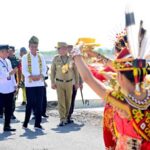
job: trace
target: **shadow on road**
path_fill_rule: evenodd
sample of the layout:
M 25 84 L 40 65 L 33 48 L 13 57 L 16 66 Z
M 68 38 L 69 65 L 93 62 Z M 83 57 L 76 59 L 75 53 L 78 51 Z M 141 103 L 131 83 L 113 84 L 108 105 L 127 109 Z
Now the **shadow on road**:
M 0 141 L 14 139 L 9 137 L 10 136 L 11 136 L 15 134 L 16 133 L 4 132 L 2 133 L 0 133 Z
M 11 124 L 20 123 L 20 120 L 16 119 L 12 120 L 14 119 L 11 119 Z M 0 119 L 0 124 L 3 124 L 4 123 L 4 119 Z
M 34 125 L 35 123 L 35 119 L 32 119 L 32 116 L 29 122 L 29 124 Z M 42 118 L 42 123 L 47 123 L 48 121 L 48 119 L 44 118 Z
M 51 130 L 55 131 L 57 133 L 66 133 L 79 131 L 84 125 L 85 124 L 81 124 L 71 123 L 73 124 L 69 124 L 65 126 L 61 127 L 58 126 L 57 128 L 52 128 Z

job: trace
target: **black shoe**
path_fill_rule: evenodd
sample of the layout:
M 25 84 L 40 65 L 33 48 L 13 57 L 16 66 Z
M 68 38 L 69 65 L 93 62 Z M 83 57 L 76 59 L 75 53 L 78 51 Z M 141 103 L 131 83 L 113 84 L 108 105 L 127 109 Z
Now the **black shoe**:
M 27 129 L 27 124 L 23 123 L 22 127 L 23 129 Z
M 4 131 L 7 132 L 15 132 L 17 130 L 10 127 L 4 127 Z
M 16 116 L 12 115 L 11 118 L 13 120 L 17 119 L 16 118 Z
M 67 121 L 67 125 L 68 124 L 74 123 L 74 121 L 70 119 L 68 119 Z
M 49 118 L 49 116 L 45 114 L 43 115 L 42 116 L 42 117 L 47 118 Z
M 40 125 L 36 126 L 34 126 L 35 130 L 44 130 L 44 128 Z
M 0 115 L 0 119 L 3 119 L 3 115 Z
M 61 127 L 66 125 L 67 124 L 63 121 L 61 121 L 58 126 Z
M 26 102 L 22 102 L 21 106 L 22 104 L 22 106 L 26 105 Z

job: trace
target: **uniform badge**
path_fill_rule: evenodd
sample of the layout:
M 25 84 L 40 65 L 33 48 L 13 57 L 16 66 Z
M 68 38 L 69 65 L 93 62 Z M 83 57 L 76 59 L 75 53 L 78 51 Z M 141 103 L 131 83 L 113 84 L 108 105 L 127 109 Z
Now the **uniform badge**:
M 62 69 L 62 73 L 65 74 L 67 73 L 69 69 L 69 65 L 68 64 L 64 64 L 61 69 Z

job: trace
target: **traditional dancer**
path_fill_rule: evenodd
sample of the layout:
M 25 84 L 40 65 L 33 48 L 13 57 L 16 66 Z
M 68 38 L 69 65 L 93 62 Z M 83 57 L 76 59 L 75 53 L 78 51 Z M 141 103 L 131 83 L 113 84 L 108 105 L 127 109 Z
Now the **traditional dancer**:
M 79 72 L 85 82 L 101 97 L 108 103 L 112 106 L 116 113 L 113 115 L 115 132 L 117 138 L 116 141 L 116 145 L 115 149 L 118 150 L 136 149 L 137 150 L 149 150 L 150 144 L 150 123 L 149 119 L 150 111 L 150 90 L 145 88 L 142 83 L 144 83 L 144 79 L 150 68 L 148 67 L 145 59 L 148 54 L 149 50 L 149 46 L 146 46 L 150 39 L 145 36 L 141 41 L 141 47 L 138 40 L 138 35 L 134 36 L 132 35 L 138 32 L 129 32 L 134 30 L 134 12 L 126 12 L 126 23 L 128 39 L 128 43 L 130 48 L 130 52 L 126 49 L 120 53 L 120 54 L 114 62 L 114 67 L 117 72 L 117 80 L 121 88 L 121 90 L 116 91 L 112 90 L 108 90 L 108 88 L 101 82 L 95 79 L 89 70 L 82 58 L 79 46 L 75 47 L 72 51 L 72 56 L 73 56 Z

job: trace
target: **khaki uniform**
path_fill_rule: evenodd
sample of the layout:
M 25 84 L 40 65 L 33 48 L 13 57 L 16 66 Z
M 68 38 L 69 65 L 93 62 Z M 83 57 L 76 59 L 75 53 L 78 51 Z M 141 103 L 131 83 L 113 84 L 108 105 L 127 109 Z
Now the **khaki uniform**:
M 71 102 L 72 95 L 73 77 L 74 75 L 75 77 L 75 83 L 78 84 L 79 80 L 79 75 L 77 71 L 77 69 L 71 57 L 69 56 L 63 56 L 57 55 L 56 57 L 55 55 L 53 62 L 52 61 L 51 72 L 51 82 L 52 84 L 56 84 L 57 88 L 56 87 L 58 99 L 58 104 L 60 119 L 62 121 L 66 121 L 68 116 Z M 63 71 L 62 68 L 64 66 L 67 65 L 68 67 L 68 68 L 65 74 Z

